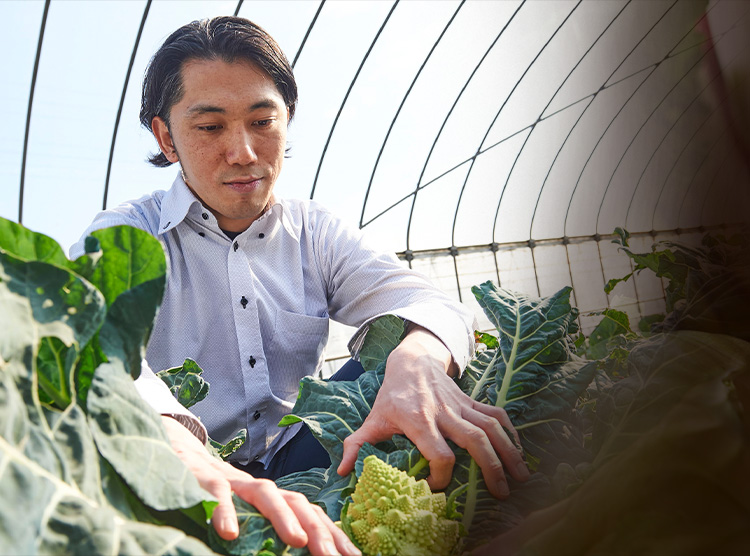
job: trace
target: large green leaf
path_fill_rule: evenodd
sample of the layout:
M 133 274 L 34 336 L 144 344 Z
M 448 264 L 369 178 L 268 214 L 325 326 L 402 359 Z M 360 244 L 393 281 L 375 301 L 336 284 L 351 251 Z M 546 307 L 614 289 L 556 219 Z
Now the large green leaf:
M 206 554 L 210 552 L 205 545 L 177 530 L 151 527 L 133 522 L 109 503 L 101 479 L 101 457 L 96 449 L 85 415 L 73 400 L 64 411 L 43 409 L 36 399 L 34 360 L 37 337 L 32 326 L 29 334 L 5 336 L 4 355 L 0 363 L 0 500 L 0 544 L 5 552 L 12 554 L 57 553 L 85 554 L 98 553 L 129 553 Z M 0 295 L 0 312 L 4 325 L 24 327 L 24 323 L 34 322 L 34 311 L 31 304 L 24 305 L 11 295 Z M 0 286 L 0 292 L 8 293 L 6 274 Z M 65 330 L 48 326 L 47 329 Z M 115 475 L 110 480 L 119 480 Z
M 34 261 L 26 261 L 8 254 L 0 252 L 0 277 L 2 292 L 7 309 L 7 317 L 11 323 L 15 319 L 24 321 L 21 329 L 16 329 L 9 326 L 4 330 L 0 346 L 13 341 L 17 334 L 26 334 L 30 325 L 37 339 L 49 336 L 58 338 L 68 347 L 74 343 L 81 347 L 88 342 L 101 324 L 104 317 L 103 299 L 100 293 L 90 284 L 68 270 L 46 263 Z M 32 321 L 26 320 L 18 311 L 26 312 L 26 308 L 30 309 Z
M 369 414 L 376 395 L 384 377 L 384 370 L 375 371 L 366 371 L 355 381 L 329 381 L 306 377 L 301 381 L 299 394 L 291 414 L 282 419 L 278 425 L 285 426 L 301 421 L 305 422 L 313 434 L 330 455 L 333 465 L 337 466 L 343 456 L 343 440 L 361 426 L 365 419 Z
M 23 260 L 4 252 L 0 252 L 0 304 L 3 308 L 3 332 L 0 336 L 0 356 L 8 362 L 20 356 L 17 379 L 28 383 L 19 387 L 28 403 L 38 403 L 38 395 L 32 393 L 40 382 L 46 394 L 45 401 L 56 401 L 60 409 L 68 405 L 75 390 L 75 386 L 71 371 L 80 351 L 93 337 L 104 317 L 104 301 L 100 293 L 89 283 L 68 270 L 47 263 Z M 41 364 L 41 377 L 27 370 L 37 366 L 38 361 L 26 361 L 27 356 L 36 358 L 41 339 L 58 349 L 61 366 Z
M 206 501 L 207 495 L 188 468 L 184 466 L 171 448 L 159 417 L 138 394 L 130 377 L 114 364 L 103 364 L 96 370 L 87 401 L 90 426 L 98 449 L 118 473 L 145 504 L 157 510 L 188 508 L 202 503 L 209 518 L 217 502 Z
M 140 438 L 123 440 L 123 436 L 144 423 L 143 408 L 131 380 L 118 361 L 100 366 L 101 376 L 94 377 L 93 369 L 103 360 L 97 346 L 98 330 L 105 318 L 105 297 L 91 284 L 56 259 L 56 264 L 16 257 L 3 250 L 0 257 L 0 444 L 0 547 L 12 554 L 50 553 L 211 554 L 209 547 L 179 530 L 136 521 L 155 522 L 159 520 L 134 492 L 150 488 L 147 498 L 148 505 L 173 511 L 191 504 L 201 510 L 203 527 L 192 527 L 205 537 L 205 519 L 213 504 L 191 475 L 193 484 L 176 479 L 190 473 L 166 444 L 163 432 L 143 427 Z M 28 240 L 25 252 L 22 241 L 16 241 L 16 248 L 26 258 L 40 257 L 51 260 L 40 247 L 48 247 L 56 253 L 47 241 L 21 231 L 15 237 Z M 80 378 L 93 377 L 92 412 L 87 415 L 80 398 Z M 161 485 L 149 482 L 155 464 L 167 465 L 160 478 Z M 45 382 L 43 393 L 55 404 L 41 405 L 37 383 Z M 171 453 L 171 458 L 148 457 L 162 452 Z M 152 423 L 161 424 L 152 411 Z M 124 483 L 121 474 L 128 477 L 130 487 Z M 158 303 L 150 299 L 153 312 Z
M 155 279 L 135 285 L 130 289 L 121 293 L 109 307 L 106 318 L 99 332 L 99 343 L 103 352 L 109 361 L 119 360 L 134 379 L 140 376 L 141 365 L 158 307 L 162 299 L 164 288 L 164 275 Z
M 275 482 L 277 486 L 282 489 L 294 491 L 303 494 L 312 502 L 317 498 L 321 490 L 326 484 L 328 480 L 328 469 L 322 468 L 311 468 L 311 469 L 297 472 L 278 478 Z
M 385 361 L 392 350 L 398 345 L 404 334 L 404 321 L 400 318 L 393 315 L 386 315 L 377 319 L 370 324 L 366 337 L 359 354 L 359 360 L 365 370 L 375 370 L 381 363 Z
M 98 240 L 103 253 L 90 276 L 91 282 L 104 294 L 108 308 L 107 315 L 99 334 L 99 343 L 108 360 L 120 360 L 134 379 L 140 375 L 141 363 L 156 314 L 162 299 L 166 280 L 166 261 L 163 249 L 159 241 L 146 232 L 127 226 L 118 226 L 93 232 L 92 236 Z
M 628 388 L 630 401 L 612 410 L 618 416 L 592 475 L 579 486 L 571 496 L 529 518 L 516 530 L 493 540 L 480 555 L 516 554 L 537 555 L 552 554 L 745 554 L 750 546 L 750 535 L 747 525 L 750 515 L 750 479 L 746 470 L 750 455 L 747 423 L 738 402 L 743 406 L 750 400 L 739 396 L 735 384 L 750 377 L 750 344 L 727 336 L 692 332 L 677 332 L 658 339 L 649 339 L 631 363 L 633 374 L 645 379 L 640 388 Z
M 495 373 L 495 387 L 487 390 L 488 401 L 506 410 L 516 426 L 538 420 L 544 413 L 547 418 L 558 411 L 572 408 L 578 395 L 590 381 L 593 375 L 579 374 L 575 367 L 584 367 L 583 362 L 576 360 L 572 366 L 568 363 L 574 359 L 570 335 L 577 331 L 576 319 L 579 312 L 570 306 L 569 299 L 571 288 L 564 288 L 552 296 L 541 299 L 496 287 L 490 282 L 471 288 L 483 310 L 498 328 L 500 348 L 500 355 L 491 371 Z M 531 405 L 535 406 L 533 411 L 529 411 Z
M 43 234 L 29 230 L 21 225 L 0 217 L 0 250 L 4 251 L 26 261 L 36 261 L 48 263 L 67 268 L 69 262 L 63 250 L 55 240 Z
M 163 249 L 159 241 L 147 232 L 128 226 L 117 226 L 92 232 L 92 236 L 98 240 L 103 253 L 89 279 L 104 295 L 108 306 L 112 305 L 121 294 L 137 286 L 155 280 L 164 282 L 166 273 L 166 261 Z
M 485 350 L 467 368 L 459 384 L 463 391 L 474 399 L 504 408 L 519 432 L 532 468 L 552 472 L 560 462 L 567 461 L 577 463 L 586 457 L 573 410 L 579 397 L 585 390 L 596 374 L 596 365 L 574 356 L 571 335 L 578 329 L 575 320 L 579 312 L 569 304 L 570 288 L 564 288 L 552 296 L 541 299 L 498 288 L 489 282 L 474 288 L 474 293 L 485 312 L 498 326 L 500 348 L 496 350 Z
M 472 289 L 485 312 L 499 330 L 499 348 L 484 350 L 468 365 L 458 383 L 464 392 L 475 400 L 503 407 L 507 411 L 518 431 L 531 469 L 544 472 L 534 473 L 528 482 L 518 483 L 509 478 L 511 496 L 502 502 L 491 495 L 476 463 L 465 450 L 455 447 L 456 462 L 452 480 L 445 493 L 455 501 L 469 535 L 462 541 L 465 549 L 471 549 L 493 535 L 517 525 L 525 515 L 551 501 L 552 493 L 548 476 L 563 462 L 578 463 L 588 457 L 573 410 L 579 397 L 594 377 L 597 367 L 574 356 L 571 336 L 577 329 L 575 322 L 578 313 L 569 303 L 570 288 L 564 288 L 552 296 L 541 299 L 498 288 L 488 282 Z

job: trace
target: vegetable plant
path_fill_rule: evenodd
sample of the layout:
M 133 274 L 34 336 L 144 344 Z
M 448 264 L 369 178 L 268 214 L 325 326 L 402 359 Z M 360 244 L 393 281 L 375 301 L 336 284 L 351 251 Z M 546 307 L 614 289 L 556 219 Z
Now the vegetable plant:
M 668 311 L 664 316 L 648 315 L 635 327 L 627 314 L 610 308 L 601 313 L 601 323 L 585 337 L 578 329 L 578 312 L 570 303 L 570 287 L 540 298 L 482 283 L 472 289 L 478 302 L 497 329 L 497 334 L 476 333 L 478 352 L 455 384 L 475 400 L 505 408 L 520 436 L 521 448 L 533 475 L 524 484 L 509 479 L 511 495 L 502 501 L 491 497 L 478 467 L 466 451 L 451 443 L 456 459 L 452 481 L 442 493 L 422 493 L 425 512 L 429 501 L 435 520 L 455 543 L 452 554 L 744 553 L 749 545 L 750 481 L 747 477 L 750 338 L 747 315 L 750 292 L 750 244 L 745 233 L 726 238 L 707 236 L 701 246 L 661 243 L 649 253 L 636 253 L 628 246 L 628 232 L 619 229 L 616 241 L 637 272 L 653 272 L 664 280 Z M 0 497 L 0 547 L 11 553 L 304 554 L 281 543 L 269 523 L 252 506 L 235 497 L 241 535 L 234 541 L 222 541 L 208 523 L 215 504 L 172 451 L 158 417 L 139 397 L 133 386 L 164 288 L 166 265 L 160 242 L 148 234 L 126 226 L 99 231 L 86 240 L 86 254 L 71 262 L 52 239 L 0 218 Z M 392 473 L 417 486 L 429 473 L 429 464 L 405 436 L 362 447 L 354 472 L 341 478 L 335 471 L 343 455 L 343 440 L 365 421 L 383 379 L 386 358 L 405 333 L 402 320 L 386 316 L 372 323 L 359 357 L 367 372 L 351 383 L 303 378 L 295 408 L 279 425 L 304 421 L 331 456 L 331 466 L 292 474 L 276 481 L 279 487 L 298 491 L 323 508 L 367 552 L 419 553 L 424 537 L 375 533 L 375 545 L 369 534 L 388 519 L 397 530 L 412 508 L 403 498 L 381 516 L 361 510 L 372 467 L 379 478 Z M 186 407 L 210 395 L 196 362 L 186 361 L 182 366 L 159 373 Z M 226 447 L 215 446 L 217 456 L 226 457 L 242 440 L 241 435 Z M 384 507 L 393 496 L 389 488 L 374 495 Z M 609 281 L 608 291 L 634 275 Z

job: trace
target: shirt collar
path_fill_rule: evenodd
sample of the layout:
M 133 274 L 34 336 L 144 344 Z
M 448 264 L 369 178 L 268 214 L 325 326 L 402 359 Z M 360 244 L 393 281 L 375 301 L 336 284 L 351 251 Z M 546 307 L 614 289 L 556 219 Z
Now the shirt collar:
M 294 226 L 289 207 L 284 201 L 273 196 L 270 209 L 261 218 L 267 217 L 273 219 L 274 228 L 277 229 L 280 227 L 284 229 L 295 241 L 300 241 L 300 236 L 299 231 Z
M 172 185 L 165 195 L 162 202 L 159 230 L 160 235 L 170 230 L 175 227 L 184 220 L 191 208 L 195 205 L 202 206 L 200 202 L 195 196 L 184 181 L 181 172 L 179 172 Z

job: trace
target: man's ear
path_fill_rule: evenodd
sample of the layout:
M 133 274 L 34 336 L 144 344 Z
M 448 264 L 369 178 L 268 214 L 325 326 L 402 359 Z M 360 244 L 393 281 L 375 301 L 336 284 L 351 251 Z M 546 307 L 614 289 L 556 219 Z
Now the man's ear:
M 175 163 L 180 161 L 173 143 L 170 132 L 166 123 L 161 117 L 155 116 L 151 123 L 152 131 L 159 145 L 161 151 L 170 162 Z

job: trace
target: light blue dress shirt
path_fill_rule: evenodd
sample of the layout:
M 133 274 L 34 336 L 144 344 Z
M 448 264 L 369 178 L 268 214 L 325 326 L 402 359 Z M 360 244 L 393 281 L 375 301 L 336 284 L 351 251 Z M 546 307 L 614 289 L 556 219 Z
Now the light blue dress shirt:
M 181 407 L 149 369 L 156 371 L 180 365 L 188 356 L 199 363 L 210 386 L 208 397 L 191 408 L 214 440 L 226 443 L 241 427 L 248 430 L 248 441 L 231 457 L 236 462 L 267 461 L 297 432 L 299 424 L 286 429 L 277 427 L 279 420 L 293 408 L 301 377 L 317 374 L 323 365 L 329 318 L 358 328 L 349 345 L 354 357 L 370 322 L 385 314 L 393 314 L 425 327 L 443 341 L 462 370 L 473 354 L 476 320 L 470 310 L 430 284 L 429 279 L 409 269 L 393 255 L 371 250 L 359 230 L 348 226 L 315 202 L 273 199 L 270 209 L 232 241 L 221 231 L 213 214 L 206 209 L 178 175 L 168 192 L 159 191 L 100 213 L 69 253 L 73 259 L 83 253 L 83 240 L 91 231 L 124 223 L 147 231 L 157 237 L 165 249 L 168 265 L 167 287 L 148 346 L 142 376 L 136 383 L 143 397 L 160 413 L 182 415 L 182 422 L 190 421 L 190 413 Z M 199 426 L 191 429 L 201 437 Z

